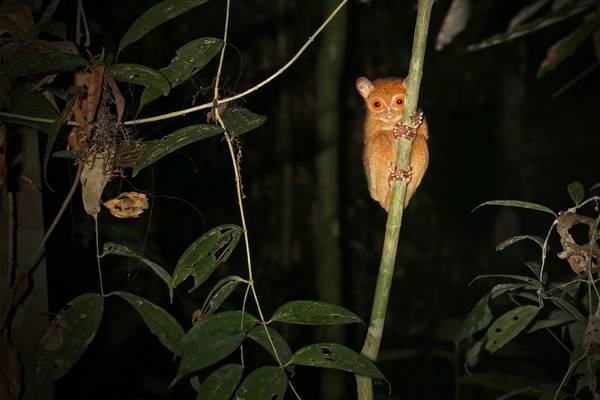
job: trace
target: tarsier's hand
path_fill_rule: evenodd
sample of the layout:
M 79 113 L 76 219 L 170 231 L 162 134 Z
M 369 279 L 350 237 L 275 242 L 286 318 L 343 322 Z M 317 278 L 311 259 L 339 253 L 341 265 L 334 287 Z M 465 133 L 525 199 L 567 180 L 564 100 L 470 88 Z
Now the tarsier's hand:
M 407 139 L 412 142 L 416 139 L 417 135 L 417 131 L 423 122 L 423 112 L 419 109 L 417 109 L 411 118 L 412 125 L 416 126 L 414 127 L 407 126 L 401 123 L 394 126 L 393 131 L 394 138 L 399 139 L 403 138 Z

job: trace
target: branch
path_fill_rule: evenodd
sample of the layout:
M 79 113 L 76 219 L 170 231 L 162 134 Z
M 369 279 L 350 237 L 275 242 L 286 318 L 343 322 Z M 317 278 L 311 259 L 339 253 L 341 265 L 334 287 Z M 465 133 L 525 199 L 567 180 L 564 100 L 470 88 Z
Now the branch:
M 398 242 L 403 214 L 407 182 L 397 180 L 392 189 L 391 205 L 388 215 L 384 242 L 368 331 L 361 353 L 372 360 L 376 359 L 380 348 L 391 285 L 393 276 Z M 410 67 L 407 82 L 407 89 L 402 120 L 403 124 L 411 124 L 410 117 L 414 114 L 418 100 L 430 16 L 433 0 L 419 0 Z M 412 142 L 402 138 L 398 143 L 396 165 L 402 170 L 408 170 L 412 146 Z M 358 400 L 373 400 L 372 378 L 356 375 Z

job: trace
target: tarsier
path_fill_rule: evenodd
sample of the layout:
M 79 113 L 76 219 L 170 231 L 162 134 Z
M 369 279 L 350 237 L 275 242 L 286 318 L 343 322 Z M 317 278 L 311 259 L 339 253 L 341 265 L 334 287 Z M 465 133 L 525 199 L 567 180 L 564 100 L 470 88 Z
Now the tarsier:
M 428 129 L 422 113 L 419 109 L 412 118 L 412 122 L 418 128 L 412 128 L 403 124 L 401 120 L 404 107 L 404 101 L 406 86 L 403 79 L 395 78 L 388 78 L 371 81 L 364 77 L 359 77 L 356 81 L 356 88 L 365 101 L 367 109 L 364 127 L 364 139 L 363 162 L 367 177 L 369 191 L 372 198 L 380 203 L 385 210 L 389 210 L 393 181 L 398 180 L 408 181 L 407 186 L 404 206 L 406 207 L 426 172 L 429 157 L 427 144 Z M 398 171 L 396 164 L 396 154 L 397 142 L 401 137 L 413 141 L 409 171 Z

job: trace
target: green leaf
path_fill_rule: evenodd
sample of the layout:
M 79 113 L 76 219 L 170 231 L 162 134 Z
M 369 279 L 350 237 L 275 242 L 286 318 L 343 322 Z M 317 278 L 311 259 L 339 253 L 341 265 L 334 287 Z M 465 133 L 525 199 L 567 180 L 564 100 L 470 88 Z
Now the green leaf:
M 216 38 L 208 37 L 194 40 L 184 45 L 176 51 L 176 55 L 168 66 L 159 70 L 160 73 L 166 77 L 170 84 L 172 89 L 189 79 L 206 65 L 218 54 L 221 49 L 223 44 L 222 40 Z M 161 96 L 160 91 L 152 87 L 147 87 L 142 94 L 139 107 L 140 111 L 146 104 Z
M 267 327 L 268 330 L 278 355 L 279 361 L 283 364 L 287 364 L 292 356 L 291 348 L 287 342 L 279 332 L 274 329 Z M 255 327 L 247 333 L 249 338 L 250 338 L 259 344 L 272 355 L 274 359 L 277 359 L 270 342 L 265 331 L 265 327 L 261 325 Z
M 531 333 L 540 330 L 554 327 L 566 324 L 574 321 L 575 319 L 573 316 L 566 312 L 561 310 L 552 310 L 546 319 L 539 320 L 535 322 L 527 332 L 527 333 Z
M 493 317 L 490 309 L 488 303 L 490 295 L 488 294 L 481 298 L 477 304 L 473 308 L 466 317 L 457 339 L 462 340 L 472 336 L 474 334 L 487 327 L 493 319 Z
M 496 246 L 496 251 L 501 251 L 505 249 L 507 247 L 517 242 L 528 239 L 535 242 L 536 243 L 541 247 L 543 247 L 544 241 L 544 239 L 538 236 L 528 235 L 518 235 L 520 236 L 515 236 L 507 239 L 502 242 Z
M 472 367 L 476 366 L 479 361 L 481 350 L 486 339 L 485 337 L 474 343 L 472 347 L 468 349 L 465 353 L 465 361 L 467 366 Z
M 517 26 L 507 32 L 494 35 L 476 44 L 468 46 L 467 51 L 476 51 L 488 47 L 509 41 L 547 27 L 578 14 L 588 9 L 594 5 L 595 0 L 581 0 L 572 2 L 567 6 L 560 9 L 554 12 L 549 13 L 544 16 L 522 25 Z
M 47 167 L 50 156 L 57 137 L 60 131 L 66 122 L 77 99 L 82 95 L 82 90 L 74 89 L 68 93 L 68 99 L 63 109 L 58 117 L 48 129 L 43 165 L 43 173 L 46 184 L 48 184 L 47 177 Z
M 242 377 L 244 366 L 237 364 L 228 364 L 221 367 L 207 377 L 198 390 L 196 400 L 228 400 L 232 396 Z
M 591 192 L 600 188 L 600 183 L 597 183 L 593 185 L 589 190 L 589 192 Z
M 538 279 L 539 281 L 541 272 L 541 266 L 538 262 L 530 261 L 529 262 L 525 262 L 525 264 L 534 274 Z M 544 271 L 544 276 L 542 280 L 543 283 L 546 283 L 547 279 L 547 275 Z
M 342 345 L 334 343 L 316 343 L 302 348 L 293 354 L 288 364 L 302 365 L 316 367 L 336 369 L 351 372 L 356 374 L 385 380 L 385 378 L 375 364 L 363 355 L 356 352 Z
M 362 323 L 362 321 L 357 315 L 342 307 L 333 304 L 317 301 L 291 301 L 278 308 L 271 319 L 271 322 L 276 321 L 295 324 L 316 325 L 331 325 L 355 323 Z
M 538 288 L 542 287 L 539 281 L 526 276 L 507 274 L 488 274 L 486 275 L 480 275 L 474 278 L 469 284 L 470 286 L 474 282 L 480 279 L 489 278 L 505 278 L 512 279 L 520 281 L 525 282 L 534 287 Z
M 11 80 L 21 77 L 36 74 L 71 71 L 72 70 L 86 68 L 88 65 L 87 61 L 77 55 L 69 53 L 54 52 L 50 53 L 35 52 L 21 58 L 10 66 L 5 73 L 6 79 Z
M 483 206 L 492 205 L 505 206 L 523 208 L 535 210 L 544 212 L 549 213 L 556 217 L 558 216 L 554 211 L 547 207 L 535 203 L 515 200 L 494 200 L 492 201 L 488 201 L 481 204 L 474 208 L 472 211 L 474 211 Z
M 565 311 L 574 317 L 580 323 L 586 326 L 588 320 L 577 308 L 577 307 L 570 303 L 567 299 L 553 296 L 548 299 L 553 302 L 556 306 Z
M 94 338 L 100 323 L 103 314 L 104 300 L 100 294 L 89 293 L 77 297 L 69 303 L 69 308 L 63 310 L 56 316 L 47 330 L 41 342 L 41 352 L 36 369 L 36 379 L 37 385 L 47 380 L 55 380 L 65 375 L 78 360 Z
M 199 124 L 179 129 L 169 134 L 158 140 L 146 144 L 141 155 L 138 159 L 133 169 L 132 176 L 135 177 L 144 168 L 154 163 L 169 154 L 187 145 L 203 139 L 211 137 L 223 132 L 222 128 L 215 125 Z
M 531 285 L 527 284 L 496 284 L 490 291 L 490 298 L 493 299 L 506 293 L 515 291 L 520 290 L 533 290 L 533 291 L 537 290 L 536 286 Z
M 27 85 L 26 87 L 17 88 L 11 97 L 9 103 L 9 109 L 11 113 L 26 115 L 32 117 L 52 119 L 53 120 L 57 118 L 58 113 L 47 99 L 41 92 L 32 90 L 31 86 Z M 47 134 L 51 131 L 52 124 L 50 123 L 32 122 L 36 128 Z
M 117 53 L 120 53 L 126 47 L 142 38 L 148 33 L 160 25 L 208 1 L 209 0 L 165 0 L 155 5 L 142 14 L 129 28 L 123 36 L 119 44 Z
M 204 310 L 203 314 L 205 317 L 210 315 L 216 311 L 220 306 L 235 289 L 243 280 L 240 276 L 227 276 L 219 281 L 213 288 L 209 294 L 202 308 Z
M 283 400 L 287 388 L 288 380 L 286 373 L 281 368 L 274 366 L 265 366 L 257 369 L 246 377 L 236 392 L 235 400 Z
M 182 328 L 175 318 L 162 308 L 143 298 L 127 292 L 121 291 L 117 291 L 109 294 L 118 296 L 126 301 L 138 312 L 149 329 L 160 341 L 163 345 L 176 355 L 181 355 L 182 340 L 184 336 L 184 332 Z
M 188 291 L 190 292 L 199 287 L 215 270 L 220 265 L 227 260 L 238 242 L 242 232 L 241 228 L 235 225 L 220 225 L 207 232 L 189 246 L 180 258 L 178 262 L 172 277 L 170 295 L 172 300 L 173 294 L 173 290 L 190 276 L 194 277 L 194 286 Z
M 489 328 L 487 332 L 487 341 L 485 348 L 492 353 L 495 352 L 507 344 L 516 336 L 533 320 L 540 310 L 538 306 L 531 305 L 521 306 L 507 312 L 498 318 Z
M 570 34 L 562 39 L 551 47 L 547 52 L 546 58 L 544 59 L 537 72 L 537 77 L 539 78 L 543 76 L 548 72 L 556 68 L 557 65 L 570 56 L 591 36 L 600 28 L 600 13 L 597 13 L 587 20 Z
M 77 150 L 58 150 L 60 151 L 53 152 L 50 157 L 58 158 L 71 159 L 76 160 L 80 158 L 82 154 L 82 152 Z
M 117 80 L 147 87 L 152 87 L 161 91 L 164 96 L 168 95 L 170 88 L 170 84 L 166 77 L 159 72 L 151 68 L 137 64 L 118 64 L 107 67 L 105 73 Z
M 585 190 L 584 185 L 577 181 L 574 181 L 567 186 L 567 189 L 570 196 L 575 205 L 579 205 L 583 199 L 585 194 Z
M 151 269 L 161 280 L 166 283 L 167 287 L 170 287 L 171 276 L 163 267 L 152 261 L 146 258 L 145 258 L 123 245 L 112 242 L 105 242 L 103 246 L 103 252 L 100 256 L 101 258 L 107 255 L 118 255 L 138 259 Z
M 222 119 L 228 132 L 229 132 L 234 136 L 238 136 L 261 126 L 266 121 L 267 117 L 253 113 L 245 108 L 231 108 L 222 114 Z
M 257 319 L 250 314 L 239 311 L 229 311 L 212 315 L 201 321 L 190 329 L 183 339 L 183 353 L 177 375 L 171 383 L 170 388 L 184 376 L 209 366 L 225 358 L 241 345 L 246 336 L 246 332 L 258 323 Z

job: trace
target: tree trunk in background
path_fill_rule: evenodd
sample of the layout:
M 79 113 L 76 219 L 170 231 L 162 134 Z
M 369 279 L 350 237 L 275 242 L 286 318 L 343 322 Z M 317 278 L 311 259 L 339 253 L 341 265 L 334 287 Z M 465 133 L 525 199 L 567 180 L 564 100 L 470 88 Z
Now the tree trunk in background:
M 47 400 L 53 398 L 53 387 L 51 382 L 38 387 L 34 387 L 35 368 L 40 348 L 40 341 L 48 326 L 48 298 L 46 260 L 42 258 L 32 274 L 30 282 L 32 286 L 29 293 L 16 311 L 10 326 L 12 344 L 19 354 L 19 360 L 22 366 L 23 395 L 20 399 L 27 400 Z M 20 175 L 18 181 L 18 191 L 15 195 L 16 227 L 15 237 L 16 277 L 20 276 L 30 262 L 31 258 L 44 235 L 44 224 L 41 185 L 41 173 L 39 149 L 38 132 L 25 128 L 20 130 L 21 146 L 21 154 Z
M 343 64 L 346 40 L 346 10 L 342 10 L 323 33 L 318 54 L 316 77 L 317 109 L 317 141 L 318 145 L 316 160 L 317 198 L 317 212 L 315 225 L 315 238 L 317 259 L 316 276 L 317 297 L 321 300 L 342 305 L 342 289 L 341 252 L 339 238 L 339 154 L 340 119 L 339 111 L 340 97 L 339 92 L 341 68 Z M 345 398 L 344 377 L 338 371 L 323 370 L 321 395 L 321 399 L 334 400 Z M 345 340 L 343 326 L 322 327 L 317 333 L 318 339 L 341 343 Z M 324 0 L 324 16 L 329 14 L 338 4 L 338 0 Z

